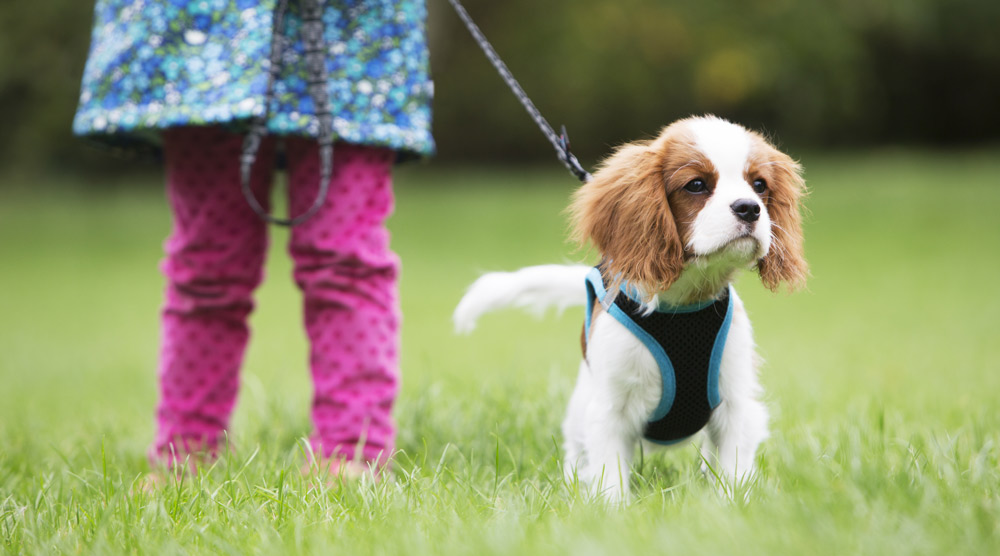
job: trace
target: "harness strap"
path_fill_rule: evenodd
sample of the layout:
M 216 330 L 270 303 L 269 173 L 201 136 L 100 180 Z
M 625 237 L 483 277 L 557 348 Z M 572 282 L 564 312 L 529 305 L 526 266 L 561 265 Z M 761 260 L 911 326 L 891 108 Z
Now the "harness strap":
M 241 158 L 241 182 L 243 195 L 256 214 L 268 222 L 284 226 L 296 226 L 311 218 L 322 206 L 327 198 L 332 171 L 333 153 L 333 119 L 328 95 L 324 35 L 321 0 L 300 0 L 302 15 L 302 27 L 300 33 L 304 46 L 304 61 L 308 76 L 307 90 L 314 103 L 318 125 L 317 142 L 319 146 L 320 168 L 320 181 L 318 193 L 310 208 L 302 214 L 293 218 L 279 218 L 268 213 L 256 199 L 250 187 L 251 170 L 256 158 L 263 138 L 267 133 L 267 125 L 274 96 L 274 83 L 282 66 L 282 57 L 285 49 L 283 32 L 284 28 L 284 16 L 287 11 L 288 0 L 278 0 L 273 17 L 274 28 L 269 61 L 268 81 L 264 99 L 264 110 L 252 118 L 250 129 L 245 138 Z
M 560 128 L 562 133 L 558 136 L 524 91 L 500 57 L 458 0 L 448 0 L 488 59 L 545 136 L 555 149 L 558 158 L 575 177 L 584 183 L 590 180 L 591 176 L 581 165 L 575 156 L 571 153 L 568 136 L 564 125 Z
M 645 312 L 642 301 L 631 286 L 623 285 L 616 291 L 608 291 L 599 267 L 594 267 L 586 276 L 587 304 L 584 331 L 584 340 L 590 337 L 592 313 L 596 303 L 604 305 L 607 314 L 628 330 L 649 352 L 658 367 L 662 382 L 659 402 L 649 417 L 643 434 L 645 439 L 660 444 L 671 444 L 695 434 L 707 424 L 714 410 L 721 402 L 719 383 L 723 352 L 727 342 L 734 309 L 734 294 L 730 285 L 716 299 L 684 306 L 660 305 L 651 313 Z

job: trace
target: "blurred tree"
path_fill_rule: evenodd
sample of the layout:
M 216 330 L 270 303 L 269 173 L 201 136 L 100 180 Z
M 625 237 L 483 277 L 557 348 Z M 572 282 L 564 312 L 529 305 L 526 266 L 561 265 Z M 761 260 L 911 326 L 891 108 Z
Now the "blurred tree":
M 978 143 L 1000 139 L 1000 34 L 994 30 L 1000 19 L 1000 3 L 995 0 L 716 0 L 547 0 L 464 0 L 467 8 L 552 125 L 567 124 L 580 159 L 589 166 L 616 143 L 655 134 L 661 126 L 687 114 L 712 112 L 776 134 L 786 146 L 860 146 L 881 143 L 944 145 Z M 0 4 L 0 103 L 7 117 L 0 138 L 0 164 L 89 169 L 120 166 L 121 162 L 90 148 L 69 134 L 89 38 L 92 4 L 78 0 L 48 0 L 46 10 L 25 1 Z M 442 161 L 548 160 L 552 155 L 548 145 L 482 55 L 445 0 L 428 0 L 433 75 L 436 83 L 435 132 Z

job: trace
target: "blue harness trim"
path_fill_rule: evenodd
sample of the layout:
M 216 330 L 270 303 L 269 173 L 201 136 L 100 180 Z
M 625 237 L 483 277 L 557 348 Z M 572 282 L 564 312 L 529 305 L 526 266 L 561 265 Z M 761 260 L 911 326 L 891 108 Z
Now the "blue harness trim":
M 637 337 L 650 351 L 659 368 L 662 380 L 662 391 L 660 401 L 650 417 L 644 434 L 647 440 L 663 444 L 672 444 L 690 436 L 702 429 L 721 400 L 719 389 L 719 369 L 732 318 L 733 306 L 733 295 L 730 287 L 716 300 L 685 306 L 660 305 L 649 315 L 643 315 L 644 307 L 634 287 L 624 283 L 613 303 L 606 302 L 608 295 L 599 267 L 594 267 L 586 277 L 587 297 L 587 310 L 585 318 L 585 334 L 588 339 L 595 301 L 601 303 L 607 312 Z

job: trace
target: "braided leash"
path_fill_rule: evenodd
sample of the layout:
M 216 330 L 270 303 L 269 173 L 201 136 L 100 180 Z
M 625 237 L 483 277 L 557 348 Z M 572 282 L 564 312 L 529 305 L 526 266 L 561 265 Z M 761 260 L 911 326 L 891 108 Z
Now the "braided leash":
M 458 0 L 448 0 L 457 14 L 494 67 L 539 128 L 556 150 L 557 156 L 570 172 L 582 182 L 588 182 L 591 176 L 582 166 L 570 150 L 568 136 L 564 125 L 560 128 L 562 133 L 558 136 L 530 99 L 486 38 Z
M 333 149 L 333 118 L 328 97 L 324 34 L 321 0 L 300 0 L 302 12 L 302 27 L 300 32 L 305 51 L 304 60 L 308 76 L 307 90 L 314 102 L 318 124 L 318 138 L 320 165 L 320 182 L 317 196 L 308 210 L 299 216 L 285 219 L 273 216 L 264 209 L 253 194 L 250 185 L 251 170 L 256 158 L 263 138 L 267 133 L 267 124 L 274 97 L 273 85 L 282 66 L 282 57 L 285 51 L 284 38 L 282 33 L 284 16 L 287 10 L 288 0 L 279 0 L 274 12 L 274 31 L 269 62 L 268 82 L 265 94 L 263 112 L 252 119 L 250 129 L 244 141 L 241 159 L 241 178 L 243 195 L 256 214 L 268 222 L 284 226 L 296 226 L 311 218 L 323 205 L 327 197 L 332 173 Z
M 285 226 L 296 226 L 312 217 L 322 206 L 327 198 L 332 171 L 333 151 L 333 118 L 328 97 L 324 34 L 322 18 L 322 0 L 300 0 L 303 21 L 301 31 L 305 54 L 304 60 L 308 75 L 307 90 L 314 102 L 318 124 L 318 142 L 321 167 L 319 190 L 311 207 L 301 215 L 285 219 L 270 215 L 255 197 L 250 186 L 251 171 L 262 141 L 267 132 L 267 125 L 274 98 L 274 85 L 282 65 L 282 57 L 285 50 L 283 31 L 284 16 L 287 11 L 288 0 L 278 0 L 274 14 L 274 30 L 269 61 L 268 81 L 264 99 L 264 111 L 251 119 L 250 129 L 244 141 L 241 159 L 241 181 L 243 195 L 255 213 L 267 222 Z M 580 182 L 587 182 L 592 177 L 572 154 L 565 125 L 558 136 L 533 103 L 492 46 L 458 0 L 448 0 L 488 59 L 545 136 L 555 149 L 558 159 Z

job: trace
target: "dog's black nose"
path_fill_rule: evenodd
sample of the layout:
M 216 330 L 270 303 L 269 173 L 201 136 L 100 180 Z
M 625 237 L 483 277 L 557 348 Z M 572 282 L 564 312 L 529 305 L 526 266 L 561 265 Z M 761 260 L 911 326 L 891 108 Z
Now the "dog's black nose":
M 731 204 L 731 208 L 735 215 L 742 220 L 748 222 L 754 222 L 758 220 L 761 211 L 761 207 L 756 201 L 749 199 L 740 199 Z

